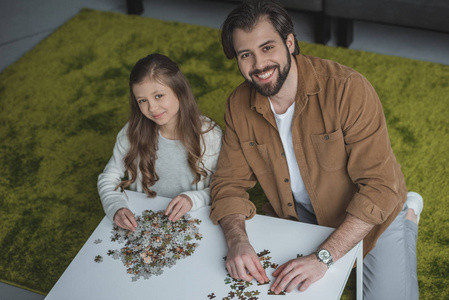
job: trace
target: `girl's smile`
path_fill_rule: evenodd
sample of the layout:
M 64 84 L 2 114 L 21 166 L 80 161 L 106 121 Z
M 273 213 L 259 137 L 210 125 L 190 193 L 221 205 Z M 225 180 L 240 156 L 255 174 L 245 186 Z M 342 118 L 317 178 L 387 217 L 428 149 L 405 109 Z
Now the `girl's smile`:
M 158 119 L 162 117 L 164 113 L 159 113 L 161 114 L 153 114 L 153 118 Z

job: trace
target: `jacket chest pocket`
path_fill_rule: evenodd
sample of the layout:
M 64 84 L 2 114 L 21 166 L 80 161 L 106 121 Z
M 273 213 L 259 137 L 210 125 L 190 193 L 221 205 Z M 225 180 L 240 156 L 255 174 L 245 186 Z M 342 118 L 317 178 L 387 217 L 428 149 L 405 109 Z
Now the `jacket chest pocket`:
M 269 162 L 268 152 L 266 144 L 258 144 L 253 141 L 248 141 L 241 144 L 243 152 L 248 164 L 256 175 L 271 172 L 268 162 Z
M 329 171 L 333 171 L 341 169 L 347 165 L 348 157 L 346 153 L 344 138 L 341 129 L 339 129 L 331 133 L 328 133 L 316 135 L 311 135 L 312 143 L 320 165 L 324 170 Z

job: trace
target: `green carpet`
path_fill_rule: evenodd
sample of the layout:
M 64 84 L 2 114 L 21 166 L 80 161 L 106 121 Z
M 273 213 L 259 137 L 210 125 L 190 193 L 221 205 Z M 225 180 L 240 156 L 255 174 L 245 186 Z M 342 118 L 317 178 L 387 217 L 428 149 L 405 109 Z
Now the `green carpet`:
M 228 61 L 222 53 L 218 30 L 203 27 L 112 13 L 83 10 L 19 60 L 0 74 L 0 168 L 2 175 L 0 179 L 0 280 L 47 293 L 56 282 L 104 215 L 96 189 L 97 177 L 110 157 L 117 133 L 127 120 L 128 112 L 127 88 L 129 72 L 136 60 L 154 51 L 166 54 L 178 63 L 190 82 L 203 113 L 214 118 L 222 127 L 225 101 L 230 93 L 242 80 L 234 61 Z M 449 299 L 448 275 L 449 271 L 449 187 L 447 178 L 449 165 L 449 66 L 363 52 L 301 43 L 302 53 L 331 59 L 354 68 L 366 76 L 375 87 L 383 103 L 393 149 L 403 169 L 409 189 L 421 193 L 425 200 L 425 209 L 421 217 L 418 246 L 418 273 L 422 299 Z M 259 188 L 252 192 L 259 205 L 265 200 Z M 352 283 L 345 291 L 345 299 L 353 298 L 354 287 Z

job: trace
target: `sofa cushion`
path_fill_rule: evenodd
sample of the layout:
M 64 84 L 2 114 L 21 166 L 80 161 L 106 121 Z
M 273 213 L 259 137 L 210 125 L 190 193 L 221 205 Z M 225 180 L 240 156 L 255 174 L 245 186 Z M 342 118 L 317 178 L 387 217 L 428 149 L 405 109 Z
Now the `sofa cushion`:
M 281 3 L 284 8 L 289 9 L 296 10 L 311 11 L 320 12 L 324 10 L 323 8 L 323 4 L 324 0 L 276 0 L 280 3 Z M 225 2 L 236 2 L 240 3 L 244 1 L 242 0 L 229 0 Z
M 278 0 L 285 8 L 290 9 L 299 10 L 310 11 L 314 11 L 319 12 L 323 11 L 323 1 L 325 0 Z

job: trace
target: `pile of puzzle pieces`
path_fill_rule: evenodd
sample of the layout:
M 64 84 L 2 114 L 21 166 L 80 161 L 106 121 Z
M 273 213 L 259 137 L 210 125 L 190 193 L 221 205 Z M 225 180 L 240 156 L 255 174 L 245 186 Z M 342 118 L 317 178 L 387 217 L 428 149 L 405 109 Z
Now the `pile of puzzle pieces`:
M 193 242 L 193 240 L 201 240 L 202 236 L 199 232 L 198 226 L 202 221 L 198 219 L 193 219 L 187 214 L 175 222 L 170 221 L 163 211 L 155 212 L 149 210 L 145 210 L 142 215 L 135 218 L 138 225 L 134 232 L 115 226 L 113 227 L 111 241 L 126 244 L 121 249 L 113 250 L 109 250 L 107 254 L 115 259 L 120 259 L 127 268 L 127 272 L 133 275 L 132 281 L 137 281 L 141 276 L 145 279 L 149 279 L 152 275 L 162 275 L 164 266 L 170 268 L 175 265 L 177 260 L 185 258 L 192 255 L 199 244 Z M 95 261 L 100 260 L 97 256 Z

